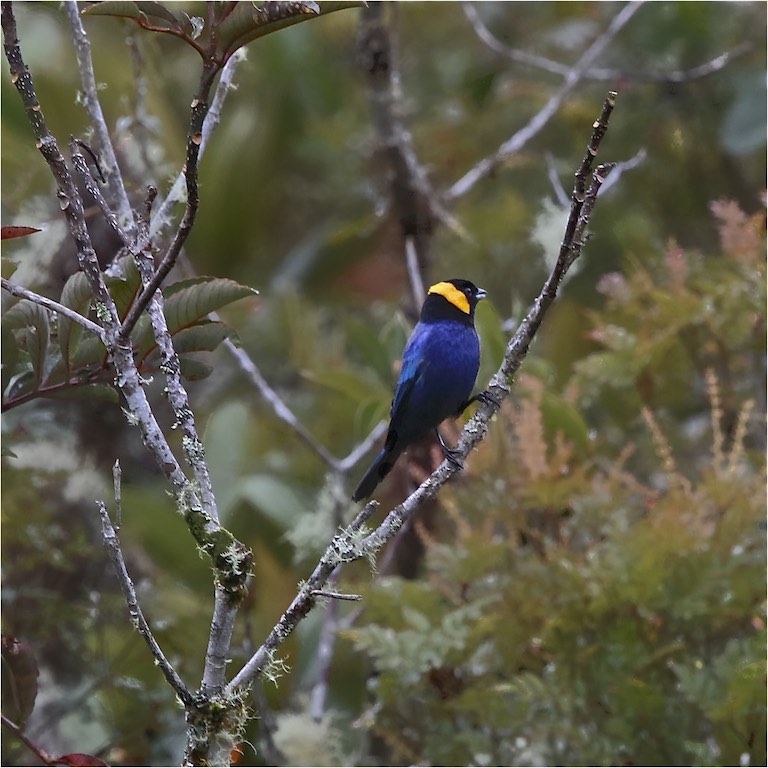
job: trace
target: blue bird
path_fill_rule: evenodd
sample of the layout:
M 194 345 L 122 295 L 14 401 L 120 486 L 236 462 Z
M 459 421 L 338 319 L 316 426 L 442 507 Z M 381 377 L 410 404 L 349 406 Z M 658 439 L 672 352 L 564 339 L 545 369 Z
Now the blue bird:
M 391 470 L 400 454 L 410 445 L 434 429 L 446 455 L 455 461 L 453 451 L 446 446 L 436 427 L 445 419 L 458 416 L 474 399 L 484 400 L 490 396 L 484 392 L 470 399 L 479 368 L 479 341 L 474 325 L 475 308 L 486 292 L 465 279 L 450 279 L 431 286 L 421 310 L 420 318 L 405 347 L 400 375 L 390 410 L 390 424 L 384 446 L 359 484 L 352 497 L 353 502 L 368 498 L 382 480 Z

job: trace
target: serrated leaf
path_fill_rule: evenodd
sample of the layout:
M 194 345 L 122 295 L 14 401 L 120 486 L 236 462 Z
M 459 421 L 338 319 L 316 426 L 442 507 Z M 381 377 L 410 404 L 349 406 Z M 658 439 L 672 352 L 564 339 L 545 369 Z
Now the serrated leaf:
M 165 292 L 165 308 L 164 312 L 169 332 L 174 337 L 183 330 L 209 322 L 206 315 L 240 299 L 258 294 L 256 290 L 225 278 L 204 277 L 176 283 Z M 145 358 L 156 346 L 151 326 L 148 319 L 143 320 L 137 325 L 136 336 L 139 360 Z
M 14 637 L 4 635 L 1 642 L 3 667 L 2 676 L 2 713 L 23 729 L 26 722 L 34 707 L 37 691 L 38 668 L 33 651 L 28 644 Z
M 92 298 L 92 293 L 85 274 L 81 272 L 77 272 L 68 279 L 63 288 L 60 303 L 70 309 L 83 316 L 87 316 Z M 69 373 L 71 369 L 71 358 L 79 343 L 82 335 L 83 327 L 63 315 L 59 315 L 58 322 L 58 341 L 65 373 Z
M 222 47 L 222 52 L 225 59 L 241 47 L 259 38 L 289 26 L 314 18 L 341 10 L 363 6 L 365 2 L 326 2 L 318 3 L 304 0 L 292 2 L 265 2 L 258 6 L 248 2 L 240 2 L 219 27 L 217 37 Z
M 212 367 L 205 364 L 195 358 L 184 356 L 179 358 L 181 374 L 189 381 L 196 381 L 201 380 L 209 376 L 212 371 Z
M 28 353 L 34 375 L 35 380 L 38 384 L 44 379 L 50 338 L 50 328 L 47 310 L 39 305 L 27 300 L 22 300 L 12 307 L 3 317 L 4 325 L 14 331 L 14 336 L 19 347 Z

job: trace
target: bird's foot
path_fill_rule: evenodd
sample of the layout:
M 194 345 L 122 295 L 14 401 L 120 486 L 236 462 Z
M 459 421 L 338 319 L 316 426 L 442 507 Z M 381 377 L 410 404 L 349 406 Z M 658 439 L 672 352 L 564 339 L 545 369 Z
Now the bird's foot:
M 455 465 L 458 469 L 463 470 L 464 465 L 460 450 L 451 448 L 444 441 L 438 429 L 435 430 L 439 442 L 443 451 L 445 458 Z
M 461 413 L 474 402 L 479 402 L 488 405 L 493 404 L 497 407 L 501 407 L 501 401 L 497 398 L 487 389 L 476 394 L 462 404 L 458 412 Z

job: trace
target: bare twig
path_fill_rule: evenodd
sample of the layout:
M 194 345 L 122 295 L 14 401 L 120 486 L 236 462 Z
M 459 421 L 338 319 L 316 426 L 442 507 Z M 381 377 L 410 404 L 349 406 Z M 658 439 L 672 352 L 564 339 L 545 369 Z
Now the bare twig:
M 132 251 L 136 246 L 135 241 L 123 228 L 120 224 L 117 217 L 104 197 L 90 170 L 85 159 L 77 148 L 86 145 L 72 137 L 70 141 L 70 151 L 74 167 L 83 182 L 84 186 L 94 199 L 106 220 L 118 236 L 125 247 Z
M 615 102 L 616 94 L 611 91 L 606 99 L 600 116 L 594 124 L 591 138 L 576 176 L 569 219 L 557 262 L 539 295 L 507 347 L 502 365 L 491 380 L 488 390 L 493 396 L 480 406 L 463 431 L 457 447 L 459 459 L 464 458 L 487 434 L 489 422 L 509 393 L 509 381 L 525 359 L 529 347 L 545 315 L 555 298 L 563 278 L 583 247 L 586 229 L 596 202 L 598 190 L 612 166 L 602 165 L 586 180 L 603 137 Z M 255 652 L 227 686 L 228 693 L 248 684 L 262 673 L 277 649 L 315 605 L 315 593 L 322 591 L 336 569 L 343 563 L 363 557 L 372 557 L 410 519 L 425 500 L 435 495 L 439 489 L 458 469 L 457 463 L 446 459 L 404 502 L 393 509 L 373 532 L 364 536 L 363 526 L 378 505 L 373 500 L 360 510 L 354 521 L 334 538 L 312 573 L 261 647 Z
M 412 294 L 415 306 L 419 307 L 423 304 L 425 297 L 425 291 L 424 284 L 419 267 L 418 255 L 414 238 L 408 235 L 405 239 L 405 246 L 406 262 Z
M 199 148 L 198 162 L 203 156 L 211 135 L 220 122 L 223 106 L 229 92 L 235 89 L 234 76 L 239 63 L 245 59 L 245 47 L 230 57 L 222 72 L 216 87 L 210 108 L 203 124 L 202 137 Z M 173 220 L 172 209 L 174 205 L 184 201 L 185 195 L 185 175 L 183 170 L 178 176 L 167 195 L 161 202 L 152 218 L 150 233 L 153 239 L 158 239 Z
M 0 714 L 0 719 L 3 725 L 11 731 L 44 765 L 53 766 L 58 765 L 59 761 L 49 755 L 39 747 L 25 735 L 21 727 L 19 726 L 4 714 Z
M 343 459 L 335 460 L 334 468 L 339 474 L 344 474 L 354 467 L 357 463 L 378 441 L 385 434 L 388 427 L 388 422 L 381 420 L 373 429 L 363 441 L 359 444 Z
M 131 307 L 122 324 L 121 335 L 126 339 L 151 300 L 155 293 L 173 268 L 194 223 L 199 205 L 198 186 L 198 163 L 200 148 L 202 142 L 204 121 L 208 112 L 208 99 L 215 78 L 219 70 L 219 65 L 214 59 L 205 57 L 197 93 L 191 104 L 189 127 L 184 173 L 186 185 L 186 205 L 184 214 L 171 243 L 168 247 L 157 269 Z
M 99 143 L 100 152 L 105 161 L 107 184 L 119 215 L 121 227 L 127 232 L 130 239 L 135 241 L 136 233 L 136 224 L 131 206 L 128 198 L 104 116 L 100 105 L 91 56 L 90 43 L 83 27 L 77 3 L 73 0 L 68 0 L 64 4 L 72 29 L 81 80 L 83 101 Z
M 164 677 L 171 686 L 185 706 L 191 706 L 195 699 L 171 664 L 167 660 L 155 638 L 141 610 L 133 583 L 128 573 L 116 531 L 110 519 L 106 506 L 102 501 L 98 505 L 102 523 L 102 535 L 106 549 L 116 569 L 119 582 L 129 609 L 131 620 L 135 627 L 143 637 Z
M 643 2 L 630 2 L 624 6 L 612 20 L 607 29 L 593 42 L 574 66 L 568 70 L 562 85 L 537 114 L 532 117 L 526 125 L 506 141 L 492 154 L 479 162 L 447 190 L 444 197 L 449 202 L 453 202 L 466 194 L 481 180 L 489 176 L 511 155 L 521 150 L 547 123 L 559 109 L 565 98 L 581 80 L 586 72 L 621 30 L 641 7 Z
M 311 591 L 311 595 L 314 597 L 322 597 L 335 600 L 348 601 L 360 601 L 364 598 L 361 595 L 357 594 L 344 593 L 333 590 L 321 589 L 316 589 Z
M 703 63 L 689 68 L 656 73 L 648 72 L 630 72 L 617 69 L 592 67 L 584 72 L 583 79 L 608 82 L 653 82 L 665 84 L 677 84 L 705 77 L 722 69 L 734 59 L 744 54 L 753 47 L 751 43 L 745 42 Z M 474 3 L 464 2 L 463 7 L 465 15 L 479 39 L 493 51 L 514 62 L 530 66 L 563 77 L 567 76 L 570 66 L 505 44 L 492 34 L 480 17 Z
M 2 289 L 15 296 L 29 300 L 51 311 L 66 317 L 97 336 L 100 340 L 104 341 L 104 329 L 100 326 L 73 310 L 55 301 L 31 291 L 21 286 L 12 283 L 5 278 L 1 278 Z

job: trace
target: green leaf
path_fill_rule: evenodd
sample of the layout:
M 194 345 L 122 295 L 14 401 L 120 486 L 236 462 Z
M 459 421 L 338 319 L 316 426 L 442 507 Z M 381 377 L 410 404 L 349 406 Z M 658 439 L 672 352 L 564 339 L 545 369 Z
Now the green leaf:
M 213 351 L 227 338 L 235 332 L 224 323 L 206 320 L 192 327 L 183 329 L 174 335 L 173 341 L 175 350 L 179 354 L 198 351 Z
M 180 367 L 181 373 L 188 381 L 196 381 L 204 379 L 212 372 L 213 368 L 194 358 L 186 357 L 180 357 Z
M 19 347 L 28 353 L 34 375 L 35 382 L 39 385 L 45 376 L 50 337 L 50 328 L 47 310 L 39 305 L 27 300 L 22 300 L 11 308 L 3 317 L 3 323 L 14 332 L 14 336 Z
M 239 2 L 229 16 L 222 22 L 217 35 L 225 59 L 241 47 L 257 39 L 289 26 L 323 15 L 350 8 L 363 6 L 365 2 L 327 2 L 317 3 L 310 0 L 295 0 L 291 2 L 265 2 L 257 6 L 250 2 Z
M 119 399 L 117 390 L 109 384 L 96 382 L 87 384 L 74 384 L 70 387 L 55 391 L 45 396 L 51 399 L 77 401 L 96 401 L 118 403 Z
M 136 298 L 141 289 L 142 284 L 138 270 L 132 257 L 127 255 L 118 261 L 117 270 L 122 277 L 107 277 L 106 282 L 115 304 L 120 318 L 123 319 Z
M 65 283 L 60 300 L 61 304 L 83 316 L 88 314 L 92 297 L 92 293 L 84 272 L 76 272 Z M 65 372 L 69 373 L 71 369 L 71 358 L 77 348 L 84 329 L 77 323 L 60 314 L 58 318 L 58 340 Z
M 199 325 L 208 324 L 207 315 L 239 299 L 258 294 L 256 290 L 228 279 L 205 277 L 174 284 L 165 294 L 165 308 L 164 312 L 169 332 L 174 336 L 183 330 Z M 136 334 L 139 360 L 145 358 L 154 348 L 156 344 L 149 320 L 143 320 L 137 325 Z M 203 332 L 213 335 L 217 332 L 212 330 Z
M 2 640 L 2 660 L 3 664 L 2 687 L 2 713 L 15 722 L 22 729 L 33 710 L 38 689 L 37 682 L 39 672 L 34 653 L 28 644 L 14 637 L 3 635 Z
M 172 28 L 180 28 L 181 24 L 178 18 L 167 8 L 160 3 L 149 0 L 144 0 L 140 3 L 120 0 L 104 0 L 104 2 L 96 2 L 81 12 L 81 15 L 98 16 L 108 16 L 129 18 L 140 24 L 148 22 L 150 18 L 167 22 Z
M 559 432 L 570 442 L 580 449 L 586 448 L 589 442 L 589 428 L 582 415 L 576 407 L 562 398 L 546 390 L 542 396 L 541 410 L 543 423 L 548 435 L 552 437 Z
M 239 494 L 241 498 L 259 509 L 263 514 L 274 522 L 281 528 L 287 530 L 295 524 L 305 509 L 305 505 L 294 490 L 292 486 L 270 475 L 252 475 L 243 479 L 239 485 Z
M 9 279 L 18 268 L 18 264 L 10 259 L 2 256 L 1 263 L 0 273 L 4 279 Z

